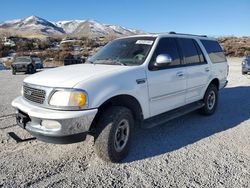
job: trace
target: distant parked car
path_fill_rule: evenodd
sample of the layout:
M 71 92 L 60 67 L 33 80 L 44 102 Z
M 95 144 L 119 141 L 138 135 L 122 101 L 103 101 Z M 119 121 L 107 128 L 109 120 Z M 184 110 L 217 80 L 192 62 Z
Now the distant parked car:
M 250 73 L 250 56 L 247 56 L 243 59 L 242 64 L 242 74 L 244 75 L 248 73 L 249 71 Z
M 43 68 L 43 64 L 41 59 L 37 57 L 32 57 L 33 61 L 34 60 L 36 67 L 36 69 L 42 69 Z
M 18 72 L 23 72 L 27 73 L 32 74 L 36 72 L 36 65 L 34 60 L 29 56 L 21 56 L 16 58 L 11 66 L 12 68 L 12 74 L 15 75 L 17 71 Z
M 0 64 L 0 70 L 5 70 L 5 66 L 1 63 Z
M 64 60 L 64 64 L 65 66 L 68 65 L 79 64 L 83 63 L 83 61 L 80 57 L 74 58 L 73 56 L 68 56 L 70 57 L 66 57 Z

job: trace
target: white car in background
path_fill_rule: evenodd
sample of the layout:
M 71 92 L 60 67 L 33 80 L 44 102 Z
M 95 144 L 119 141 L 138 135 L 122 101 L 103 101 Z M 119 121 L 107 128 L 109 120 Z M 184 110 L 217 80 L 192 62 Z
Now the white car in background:
M 192 111 L 199 109 L 202 114 L 211 115 L 215 112 L 218 102 L 218 91 L 227 85 L 228 64 L 221 47 L 215 39 L 204 36 L 181 34 L 171 32 L 166 34 L 144 35 L 121 38 L 111 42 L 104 47 L 85 64 L 74 65 L 47 70 L 25 78 L 23 83 L 22 96 L 15 99 L 12 103 L 17 112 L 16 120 L 19 125 L 37 138 L 46 142 L 59 143 L 70 143 L 85 139 L 87 134 L 93 135 L 95 140 L 95 149 L 98 156 L 107 161 L 120 162 L 128 153 L 133 131 L 135 126 L 150 127 L 158 125 Z
M 242 74 L 244 75 L 248 73 L 249 71 L 250 73 L 250 56 L 246 56 L 246 58 L 245 56 L 242 62 Z

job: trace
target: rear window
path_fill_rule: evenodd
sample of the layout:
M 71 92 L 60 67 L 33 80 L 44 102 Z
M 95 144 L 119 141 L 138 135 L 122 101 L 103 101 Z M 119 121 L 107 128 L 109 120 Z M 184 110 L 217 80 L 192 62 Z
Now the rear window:
M 226 58 L 223 51 L 221 47 L 217 41 L 205 40 L 201 40 L 201 41 L 207 52 L 209 56 L 211 61 L 213 62 L 211 63 L 218 63 L 225 62 L 226 60 Z

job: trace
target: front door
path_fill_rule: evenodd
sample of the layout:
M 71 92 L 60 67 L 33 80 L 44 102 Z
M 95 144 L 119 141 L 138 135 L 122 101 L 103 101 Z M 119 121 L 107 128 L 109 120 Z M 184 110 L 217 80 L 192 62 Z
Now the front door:
M 177 45 L 177 42 L 175 38 L 163 38 L 159 40 L 159 41 L 153 56 L 150 62 L 149 67 L 149 71 L 148 69 L 147 74 L 149 93 L 149 98 L 150 110 L 151 116 L 157 115 L 175 108 L 185 105 L 186 84 L 186 68 L 181 65 L 181 60 L 179 52 Z M 156 57 L 161 54 L 168 54 L 172 58 L 172 62 L 168 66 L 160 68 L 156 66 L 155 67 Z

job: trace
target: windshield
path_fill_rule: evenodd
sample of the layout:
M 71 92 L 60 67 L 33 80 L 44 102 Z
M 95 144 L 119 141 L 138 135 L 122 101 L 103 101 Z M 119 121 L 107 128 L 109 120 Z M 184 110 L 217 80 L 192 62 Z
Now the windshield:
M 28 57 L 20 57 L 16 58 L 15 62 L 30 62 L 30 58 Z
M 145 60 L 155 40 L 155 37 L 131 37 L 133 38 L 128 38 L 120 39 L 113 41 L 109 43 L 98 52 L 98 53 L 88 60 L 88 62 L 96 64 L 102 64 L 123 65 L 127 65 L 131 66 L 136 65 L 141 65 Z

